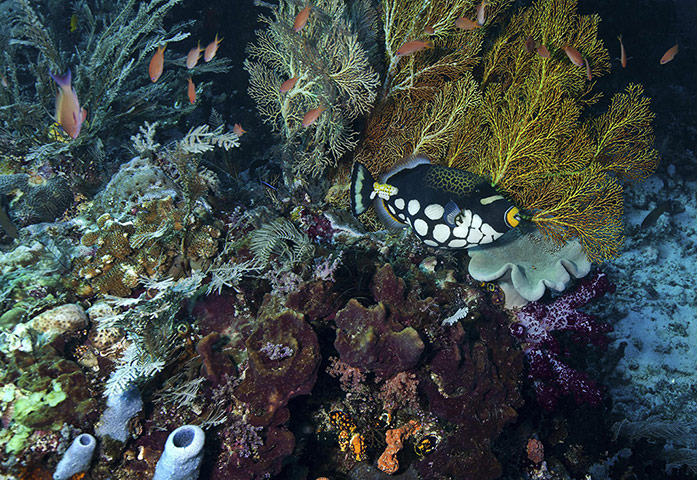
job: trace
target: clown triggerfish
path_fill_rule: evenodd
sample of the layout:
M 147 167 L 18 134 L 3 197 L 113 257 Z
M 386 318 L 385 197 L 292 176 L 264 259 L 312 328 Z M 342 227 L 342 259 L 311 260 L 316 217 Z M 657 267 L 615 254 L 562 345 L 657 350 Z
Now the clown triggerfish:
M 468 248 L 493 242 L 510 229 L 516 227 L 520 220 L 519 209 L 501 194 L 482 177 L 464 170 L 431 164 L 429 159 L 422 155 L 416 155 L 400 162 L 387 172 L 381 175 L 377 183 L 364 166 L 356 161 L 352 173 L 350 193 L 353 214 L 357 216 L 366 211 L 371 201 L 380 219 L 388 228 L 400 229 L 410 225 L 416 234 L 427 246 L 447 248 Z

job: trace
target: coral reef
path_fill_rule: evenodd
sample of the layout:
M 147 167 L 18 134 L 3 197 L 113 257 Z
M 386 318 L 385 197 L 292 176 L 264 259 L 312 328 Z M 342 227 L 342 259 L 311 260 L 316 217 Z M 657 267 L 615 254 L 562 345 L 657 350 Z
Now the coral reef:
M 82 245 L 94 248 L 93 254 L 77 260 L 73 271 L 77 283 L 76 288 L 80 295 L 88 296 L 98 293 L 126 297 L 141 283 L 141 277 L 154 278 L 160 276 L 179 278 L 184 270 L 205 268 L 218 251 L 219 230 L 212 226 L 204 224 L 198 216 L 190 215 L 170 197 L 148 201 L 138 205 L 138 211 L 133 217 L 133 221 L 119 222 L 107 214 L 100 216 L 96 223 L 97 229 L 87 232 L 82 238 Z
M 57 176 L 47 179 L 37 176 L 31 177 L 26 174 L 14 174 L 12 175 L 0 175 L 0 195 L 12 197 L 8 210 L 8 215 L 15 224 L 20 227 L 43 222 L 50 222 L 63 215 L 73 202 L 73 195 L 65 177 Z
M 578 341 L 587 342 L 597 346 L 607 345 L 606 333 L 612 331 L 612 325 L 598 322 L 596 318 L 588 314 L 578 311 L 578 308 L 608 292 L 614 292 L 615 288 L 610 282 L 606 274 L 597 273 L 581 283 L 575 291 L 562 295 L 549 304 L 534 302 L 527 305 L 516 314 L 517 322 L 511 325 L 511 333 L 523 343 L 523 349 L 530 366 L 528 375 L 533 381 L 538 402 L 548 409 L 552 409 L 560 396 L 572 394 L 578 403 L 600 404 L 603 391 L 585 373 L 577 371 L 562 362 L 560 358 L 561 346 L 551 332 L 569 331 L 574 333 Z

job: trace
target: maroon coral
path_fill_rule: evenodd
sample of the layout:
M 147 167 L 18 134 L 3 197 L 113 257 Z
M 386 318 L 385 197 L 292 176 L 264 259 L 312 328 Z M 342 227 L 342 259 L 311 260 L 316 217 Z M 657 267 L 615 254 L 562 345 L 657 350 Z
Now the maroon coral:
M 251 413 L 249 420 L 252 425 L 267 425 L 278 409 L 284 407 L 290 399 L 296 396 L 310 393 L 315 383 L 320 362 L 319 344 L 316 334 L 300 314 L 291 310 L 285 310 L 279 314 L 265 316 L 259 319 L 258 327 L 246 342 L 249 358 L 249 364 L 242 383 L 235 389 L 235 397 L 249 405 Z M 287 357 L 272 359 L 263 351 L 267 344 L 287 346 L 292 353 Z
M 337 335 L 334 345 L 341 356 L 341 360 L 352 366 L 363 368 L 376 373 L 382 377 L 391 377 L 397 373 L 415 367 L 424 349 L 424 344 L 416 330 L 410 327 L 404 328 L 399 324 L 387 318 L 387 312 L 382 302 L 369 308 L 362 306 L 356 299 L 351 299 L 346 306 L 336 314 Z
M 553 409 L 559 398 L 564 395 L 572 394 L 578 403 L 600 404 L 602 396 L 602 390 L 586 373 L 575 370 L 560 360 L 561 347 L 552 332 L 570 331 L 574 333 L 576 341 L 604 347 L 607 343 L 606 333 L 612 331 L 612 326 L 606 323 L 598 322 L 596 317 L 576 310 L 592 300 L 600 297 L 608 292 L 613 293 L 615 288 L 604 273 L 597 273 L 580 284 L 575 291 L 562 295 L 549 304 L 531 302 L 517 313 L 517 322 L 511 326 L 511 332 L 524 343 L 524 350 L 530 365 L 528 376 L 534 383 L 537 398 L 541 405 L 547 409 Z
M 501 475 L 503 469 L 490 448 L 505 425 L 517 419 L 516 409 L 523 403 L 518 389 L 519 377 L 523 370 L 523 356 L 508 333 L 504 318 L 493 311 L 489 311 L 487 320 L 469 326 L 467 332 L 461 323 L 442 327 L 435 348 L 435 354 L 430 363 L 430 371 L 420 377 L 419 388 L 428 398 L 430 411 L 441 419 L 454 423 L 455 427 L 441 447 L 416 464 L 417 471 L 425 478 L 461 478 L 494 479 Z

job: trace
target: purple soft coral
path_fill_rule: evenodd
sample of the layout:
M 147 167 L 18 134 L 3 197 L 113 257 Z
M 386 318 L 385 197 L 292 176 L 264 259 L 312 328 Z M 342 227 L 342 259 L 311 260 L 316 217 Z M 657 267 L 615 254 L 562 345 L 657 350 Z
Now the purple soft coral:
M 517 313 L 517 322 L 510 326 L 512 334 L 524 343 L 524 350 L 530 365 L 528 377 L 533 380 L 538 401 L 546 408 L 551 410 L 561 395 L 572 394 L 578 403 L 599 404 L 603 391 L 585 373 L 574 370 L 559 359 L 561 348 L 556 338 L 552 335 L 552 331 L 570 331 L 575 333 L 578 341 L 587 341 L 594 345 L 604 346 L 607 342 L 606 333 L 612 331 L 612 325 L 598 322 L 595 317 L 577 310 L 588 302 L 609 292 L 614 292 L 615 288 L 604 273 L 597 273 L 585 281 L 573 292 L 562 295 L 549 304 L 534 302 L 527 305 Z

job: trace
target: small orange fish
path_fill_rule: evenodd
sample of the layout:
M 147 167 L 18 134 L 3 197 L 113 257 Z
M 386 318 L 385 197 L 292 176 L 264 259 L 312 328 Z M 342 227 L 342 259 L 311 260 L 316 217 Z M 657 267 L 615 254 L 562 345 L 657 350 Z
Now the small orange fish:
M 216 33 L 215 39 L 206 46 L 203 57 L 206 63 L 211 61 L 215 56 L 217 52 L 219 45 L 223 39 L 218 39 L 218 35 Z
M 679 51 L 679 47 L 677 43 L 674 46 L 667 50 L 660 60 L 660 65 L 665 64 L 671 61 L 672 61 Z
M 281 85 L 279 89 L 280 93 L 285 93 L 292 89 L 296 83 L 299 77 L 295 76 L 284 81 Z
M 463 30 L 473 30 L 480 27 L 480 25 L 466 17 L 463 16 L 456 19 L 455 24 L 456 27 Z
M 245 131 L 242 126 L 238 123 L 235 123 L 233 127 L 233 133 L 234 133 L 239 137 L 246 133 L 246 129 Z
M 55 114 L 56 120 L 67 134 L 74 139 L 78 137 L 81 127 L 87 116 L 86 110 L 81 108 L 75 91 L 71 84 L 71 73 L 69 69 L 66 74 L 62 76 L 55 75 L 50 72 L 48 73 L 58 85 L 59 89 L 56 99 L 56 112 Z
M 551 56 L 550 52 L 549 51 L 545 45 L 539 45 L 536 49 L 537 52 L 541 57 L 546 58 L 550 58 Z
M 525 42 L 525 48 L 527 53 L 532 54 L 535 49 L 535 42 L 532 36 L 528 36 Z
M 397 56 L 407 56 L 415 53 L 427 48 L 433 48 L 434 45 L 432 41 L 425 41 L 415 40 L 406 42 L 400 47 L 396 53 Z
M 200 41 L 196 47 L 192 48 L 189 52 L 186 58 L 186 67 L 189 69 L 193 69 L 197 65 L 198 61 L 201 57 L 200 53 L 204 50 L 200 48 Z
M 621 64 L 622 68 L 626 68 L 627 64 L 627 57 L 625 48 L 622 39 L 622 35 L 618 35 L 617 37 L 620 43 L 621 57 L 620 56 Z
M 306 25 L 308 21 L 311 8 L 309 4 L 304 8 L 300 11 L 295 18 L 293 28 L 295 32 L 299 31 Z
M 163 71 L 164 57 L 164 52 L 167 44 L 157 47 L 157 50 L 153 56 L 150 62 L 149 67 L 149 75 L 152 82 L 157 82 L 161 75 Z
M 592 81 L 592 72 L 589 64 L 587 58 L 584 57 L 584 61 L 586 69 L 586 74 L 588 81 Z
M 8 88 L 9 86 L 9 84 L 4 74 L 0 74 L 0 85 L 1 83 L 3 87 Z
M 567 45 L 561 48 L 566 52 L 568 57 L 573 64 L 577 66 L 584 66 L 584 60 L 582 56 L 578 50 L 573 47 Z
M 302 127 L 307 127 L 313 124 L 322 113 L 325 109 L 321 106 L 310 110 L 304 115 L 302 122 Z
M 434 27 L 430 25 L 429 25 L 424 28 L 424 33 L 428 34 L 429 35 L 433 35 L 435 32 Z
M 195 104 L 196 98 L 196 93 L 195 86 L 193 82 L 191 77 L 189 77 L 188 80 L 188 97 L 191 104 Z
M 478 25 L 483 26 L 486 20 L 486 15 L 485 8 L 488 4 L 487 0 L 483 0 L 477 7 L 476 12 L 477 10 L 477 23 Z

